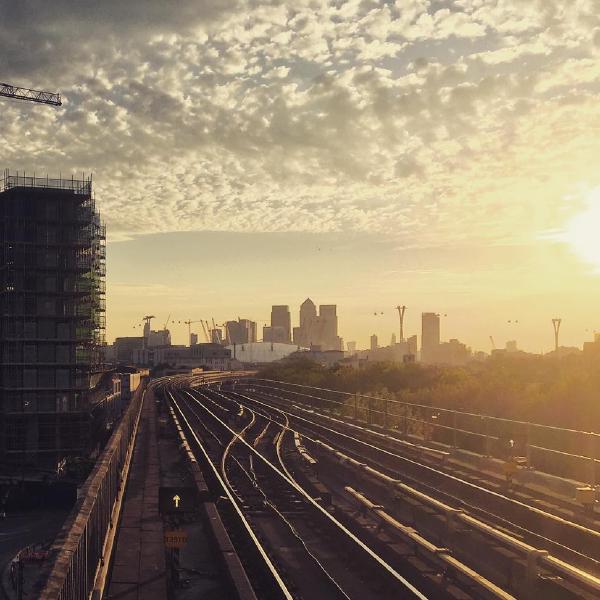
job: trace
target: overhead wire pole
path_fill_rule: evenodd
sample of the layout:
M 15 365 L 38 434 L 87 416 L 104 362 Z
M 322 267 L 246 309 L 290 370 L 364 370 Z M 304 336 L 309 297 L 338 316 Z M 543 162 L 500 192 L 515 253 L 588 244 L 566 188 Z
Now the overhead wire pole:
M 400 320 L 400 342 L 404 342 L 404 333 L 403 326 L 404 316 L 406 308 L 406 306 L 402 305 L 404 306 L 398 306 L 396 307 L 398 311 Z
M 553 326 L 554 330 L 555 340 L 555 351 L 558 351 L 559 345 L 559 332 L 562 320 L 561 318 L 553 318 L 552 321 Z
M 38 90 L 15 86 L 5 83 L 0 83 L 0 96 L 15 99 L 56 106 L 62 106 L 61 94 Z

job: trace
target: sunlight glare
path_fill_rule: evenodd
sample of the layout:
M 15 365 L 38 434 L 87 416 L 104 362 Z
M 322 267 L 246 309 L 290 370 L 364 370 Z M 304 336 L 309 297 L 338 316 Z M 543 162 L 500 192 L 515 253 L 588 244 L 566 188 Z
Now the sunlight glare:
M 588 192 L 586 199 L 586 207 L 579 213 L 570 219 L 565 228 L 564 233 L 561 238 L 570 245 L 574 252 L 581 258 L 595 267 L 596 271 L 600 272 L 600 186 Z

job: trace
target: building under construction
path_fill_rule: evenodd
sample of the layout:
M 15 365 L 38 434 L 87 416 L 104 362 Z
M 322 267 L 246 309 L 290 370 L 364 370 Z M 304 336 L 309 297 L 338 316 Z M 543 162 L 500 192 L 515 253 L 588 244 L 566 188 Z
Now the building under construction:
M 5 470 L 47 467 L 52 468 L 65 457 L 86 454 L 89 449 L 93 384 L 101 369 L 105 322 L 105 228 L 95 207 L 91 178 L 75 179 L 52 179 L 27 176 L 6 171 L 0 183 L 0 460 Z

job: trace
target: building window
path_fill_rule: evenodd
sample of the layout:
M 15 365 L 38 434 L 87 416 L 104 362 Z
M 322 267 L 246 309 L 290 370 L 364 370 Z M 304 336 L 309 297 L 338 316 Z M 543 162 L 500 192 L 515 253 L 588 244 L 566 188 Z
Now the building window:
M 65 388 L 70 388 L 70 376 L 69 378 L 70 373 L 68 369 L 56 369 L 56 387 L 60 389 Z
M 37 388 L 37 369 L 23 369 L 23 388 Z

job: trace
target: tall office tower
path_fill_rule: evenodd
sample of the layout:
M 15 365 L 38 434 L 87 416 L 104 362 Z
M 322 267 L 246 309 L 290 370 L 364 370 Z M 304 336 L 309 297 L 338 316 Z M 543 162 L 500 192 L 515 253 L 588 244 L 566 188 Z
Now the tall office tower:
M 319 310 L 319 315 L 322 326 L 322 331 L 323 345 L 331 349 L 335 349 L 337 334 L 337 316 L 336 312 L 337 308 L 336 305 L 320 305 Z
M 440 321 L 439 314 L 430 312 L 428 313 L 422 313 L 422 326 L 421 349 L 421 362 L 435 362 L 440 342 Z
M 89 450 L 93 400 L 91 388 L 102 365 L 105 322 L 104 287 L 105 263 L 105 229 L 95 208 L 91 180 L 37 178 L 10 174 L 7 170 L 0 184 L 0 461 L 10 468 L 53 467 L 67 455 L 83 455 Z
M 300 327 L 304 329 L 309 329 L 317 315 L 317 311 L 316 306 L 313 301 L 309 297 L 300 305 L 299 319 Z
M 246 343 L 252 343 L 257 341 L 257 323 L 248 319 L 240 319 L 239 323 L 245 333 L 245 337 L 247 341 Z
M 271 313 L 271 328 L 275 334 L 277 332 L 270 341 L 278 342 L 291 343 L 291 317 L 288 305 L 273 305 Z
M 378 338 L 376 334 L 372 334 L 370 338 L 370 350 L 376 350 L 378 347 Z
M 357 343 L 354 341 L 351 341 L 347 342 L 347 352 L 350 354 L 355 354 L 356 352 Z
M 309 297 L 300 305 L 299 318 L 299 327 L 293 328 L 293 341 L 297 346 L 309 347 L 313 345 L 317 345 L 317 312 L 316 305 Z
M 256 323 L 247 319 L 238 319 L 238 321 L 228 321 L 226 324 L 226 339 L 228 344 L 245 344 L 257 341 L 256 340 Z
M 410 354 L 416 357 L 417 353 L 418 344 L 417 335 L 413 335 L 406 339 L 407 344 L 407 348 L 408 354 Z

